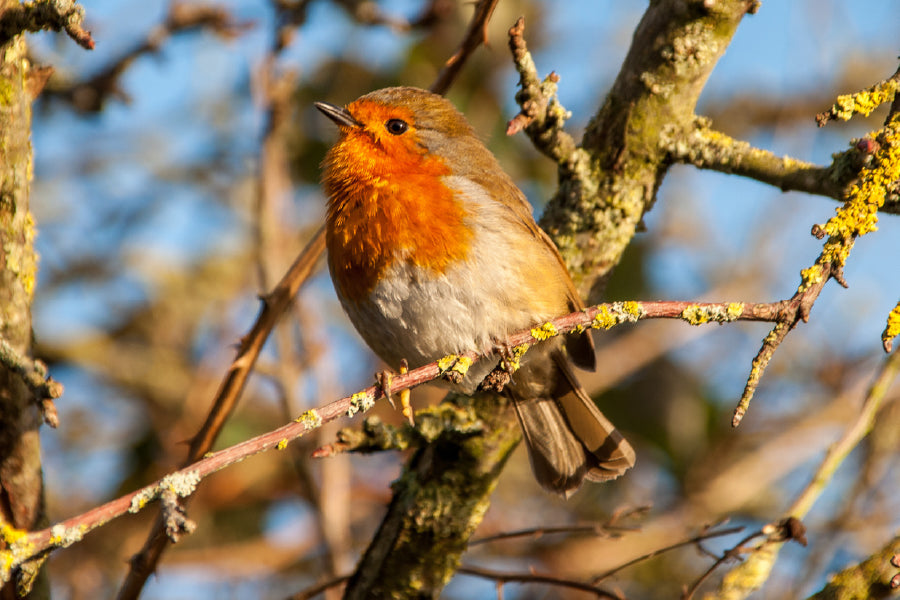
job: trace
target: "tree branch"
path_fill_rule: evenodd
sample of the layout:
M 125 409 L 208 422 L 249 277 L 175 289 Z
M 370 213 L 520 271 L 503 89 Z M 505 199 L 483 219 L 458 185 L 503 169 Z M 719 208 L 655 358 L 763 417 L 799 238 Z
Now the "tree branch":
M 487 26 L 499 0 L 480 0 L 476 6 L 474 14 L 469 24 L 466 34 L 457 51 L 446 61 L 437 78 L 430 88 L 432 92 L 444 95 L 458 75 L 469 56 L 482 44 L 487 45 Z
M 863 406 L 855 422 L 847 429 L 838 442 L 831 446 L 808 484 L 786 511 L 787 518 L 803 519 L 831 481 L 835 472 L 849 454 L 871 430 L 875 418 L 882 406 L 888 390 L 900 371 L 900 352 L 894 352 L 885 360 L 867 392 Z M 781 542 L 768 539 L 753 550 L 746 561 L 731 571 L 725 578 L 714 598 L 745 597 L 748 593 L 761 587 L 769 575 L 781 548 Z
M 149 32 L 144 40 L 137 44 L 95 75 L 84 81 L 66 82 L 56 79 L 51 79 L 44 91 L 45 96 L 60 98 L 82 113 L 95 113 L 101 111 L 111 96 L 127 102 L 130 96 L 118 85 L 122 75 L 141 56 L 159 51 L 166 40 L 176 34 L 206 29 L 226 39 L 231 39 L 252 27 L 252 23 L 235 21 L 226 9 L 212 4 L 177 2 L 172 2 L 164 21 Z
M 10 371 L 20 376 L 33 395 L 35 400 L 41 411 L 44 422 L 55 429 L 59 423 L 57 412 L 53 401 L 61 396 L 63 392 L 63 385 L 48 376 L 46 364 L 38 360 L 32 361 L 19 354 L 6 340 L 0 338 L 0 363 Z
M 241 350 L 220 390 L 219 400 L 206 425 L 191 444 L 190 464 L 140 489 L 44 530 L 23 535 L 3 534 L 11 543 L 11 548 L 0 552 L 0 580 L 4 580 L 17 565 L 55 549 L 67 547 L 79 541 L 87 533 L 124 514 L 139 512 L 169 489 L 186 499 L 204 477 L 266 450 L 284 448 L 290 442 L 321 426 L 338 418 L 368 411 L 376 401 L 386 396 L 378 384 L 303 414 L 294 422 L 212 454 L 207 453 L 212 434 L 226 417 L 240 388 L 238 381 L 255 359 L 262 337 L 260 331 L 276 316 L 273 312 L 285 298 L 292 298 L 290 286 L 298 284 L 298 265 L 308 265 L 304 258 L 316 248 L 308 247 L 266 302 L 254 329 L 244 340 Z M 782 302 L 767 304 L 666 302 L 619 302 L 599 305 L 565 315 L 514 333 L 503 342 L 508 346 L 524 348 L 559 335 L 588 328 L 609 329 L 620 324 L 655 318 L 680 319 L 694 325 L 730 322 L 738 320 L 769 321 L 781 318 L 791 307 Z M 519 428 L 504 404 L 488 394 L 475 399 L 455 395 L 456 413 L 438 423 L 424 421 L 417 425 L 427 442 L 410 463 L 405 478 L 422 469 L 447 469 L 449 473 L 462 468 L 463 458 L 457 454 L 450 458 L 433 456 L 423 463 L 422 453 L 434 453 L 441 444 L 479 444 L 467 454 L 471 460 L 482 460 L 486 444 L 493 445 L 498 459 L 497 472 L 481 472 L 480 477 L 466 478 L 469 485 L 493 487 L 501 465 L 519 439 L 507 436 L 492 440 L 475 440 L 482 433 L 496 427 Z M 450 376 L 461 367 L 495 355 L 493 346 L 480 353 L 472 351 L 458 356 L 449 356 L 392 378 L 391 391 L 397 392 L 417 386 L 443 376 Z M 394 502 L 404 505 L 404 516 L 417 503 L 396 496 Z M 482 495 L 472 494 L 473 502 L 481 502 Z M 489 408 L 494 420 L 484 417 Z M 412 572 L 410 564 L 406 563 L 407 572 Z M 454 488 L 462 484 L 454 479 Z M 141 554 L 136 560 L 147 560 Z M 163 534 L 167 519 L 163 518 Z
M 94 42 L 89 31 L 83 28 L 84 14 L 84 9 L 73 0 L 34 0 L 15 5 L 0 12 L 0 46 L 4 45 L 15 36 L 27 31 L 34 32 L 46 30 L 57 31 L 65 31 L 74 41 L 87 50 L 94 50 Z

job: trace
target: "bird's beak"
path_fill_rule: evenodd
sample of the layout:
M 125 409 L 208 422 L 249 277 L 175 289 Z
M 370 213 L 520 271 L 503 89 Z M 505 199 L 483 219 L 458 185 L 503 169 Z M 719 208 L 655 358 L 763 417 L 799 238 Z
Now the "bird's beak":
M 362 124 L 357 121 L 345 108 L 336 106 L 325 102 L 315 102 L 316 108 L 340 127 L 357 128 L 361 128 Z

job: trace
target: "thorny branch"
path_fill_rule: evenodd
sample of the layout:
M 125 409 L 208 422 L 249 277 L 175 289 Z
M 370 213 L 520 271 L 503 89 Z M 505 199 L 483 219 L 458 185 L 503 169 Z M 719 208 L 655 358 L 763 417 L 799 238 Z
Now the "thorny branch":
M 303 282 L 307 279 L 324 251 L 324 228 L 320 228 L 273 290 L 262 299 L 262 307 L 251 330 L 241 339 L 237 354 L 220 385 L 204 424 L 192 440 L 183 471 L 209 451 L 234 409 L 269 334 L 281 316 L 286 311 Z M 137 598 L 145 580 L 153 571 L 165 547 L 165 518 L 160 515 L 143 547 L 132 560 L 129 573 L 119 593 L 119 598 Z

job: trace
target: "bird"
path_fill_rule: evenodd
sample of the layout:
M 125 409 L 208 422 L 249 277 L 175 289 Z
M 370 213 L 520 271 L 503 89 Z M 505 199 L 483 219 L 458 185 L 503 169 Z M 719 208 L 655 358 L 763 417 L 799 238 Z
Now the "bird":
M 314 106 L 338 126 L 339 137 L 323 159 L 321 185 L 327 198 L 326 239 L 329 271 L 341 305 L 366 344 L 391 368 L 422 366 L 446 356 L 472 350 L 495 349 L 493 359 L 476 362 L 453 387 L 470 395 L 501 359 L 502 341 L 511 333 L 584 307 L 556 246 L 534 220 L 530 204 L 460 111 L 443 96 L 413 87 L 391 87 L 367 93 L 344 107 L 317 101 Z M 569 498 L 586 481 L 603 481 L 617 478 L 634 465 L 635 453 L 630 444 L 598 408 L 575 377 L 573 364 L 592 371 L 596 361 L 593 343 L 587 331 L 542 343 L 529 350 L 505 387 L 520 424 L 535 478 L 544 489 Z

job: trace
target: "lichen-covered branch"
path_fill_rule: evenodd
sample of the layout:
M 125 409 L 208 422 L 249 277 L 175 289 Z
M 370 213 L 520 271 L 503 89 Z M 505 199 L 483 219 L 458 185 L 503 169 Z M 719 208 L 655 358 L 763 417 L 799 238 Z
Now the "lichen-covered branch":
M 900 335 L 900 301 L 889 314 L 887 320 L 887 324 L 882 334 L 882 341 L 885 352 L 891 352 L 893 348 L 893 339 L 899 335 Z
M 39 406 L 45 423 L 55 429 L 58 425 L 58 417 L 53 401 L 61 396 L 63 392 L 63 385 L 49 377 L 46 366 L 40 361 L 33 361 L 22 356 L 5 340 L 0 337 L 0 363 L 7 369 L 20 376 L 33 395 L 35 403 Z
M 550 73 L 543 81 L 539 78 L 533 58 L 528 50 L 524 37 L 525 25 L 524 18 L 520 17 L 509 31 L 509 46 L 512 53 L 515 67 L 520 77 L 519 83 L 520 89 L 515 97 L 522 110 L 508 124 L 507 135 L 513 135 L 523 129 L 534 144 L 536 148 L 562 166 L 570 161 L 575 150 L 575 141 L 564 129 L 565 122 L 571 115 L 558 101 L 556 94 L 559 77 L 554 73 Z
M 859 172 L 859 178 L 847 190 L 844 204 L 836 210 L 836 215 L 823 225 L 815 225 L 811 232 L 820 239 L 827 237 L 821 253 L 813 265 L 801 271 L 801 281 L 793 300 L 800 309 L 794 318 L 777 323 L 770 334 L 765 338 L 761 349 L 753 362 L 744 392 L 735 411 L 732 425 L 737 426 L 743 417 L 761 378 L 774 352 L 800 319 L 806 321 L 810 311 L 825 284 L 832 278 L 845 287 L 843 268 L 857 238 L 877 229 L 878 213 L 888 198 L 897 196 L 900 185 L 900 115 L 894 115 L 882 129 L 869 135 L 873 145 L 870 158 Z M 881 335 L 884 343 L 891 326 Z
M 22 374 L 32 371 L 27 365 L 32 349 L 32 319 L 31 310 L 38 269 L 38 257 L 34 247 L 36 228 L 30 208 L 31 181 L 34 169 L 31 142 L 32 105 L 36 75 L 28 59 L 24 36 L 7 33 L 0 43 L 0 336 L 8 351 L 0 367 L 0 523 L 22 531 L 32 530 L 45 525 L 44 493 L 39 436 L 41 417 L 31 389 Z M 13 577 L 16 582 L 0 587 L 0 597 L 9 598 L 34 591 L 36 597 L 49 597 L 49 584 L 41 569 L 42 561 L 36 560 L 20 565 Z M 7 13 L 18 9 L 18 1 L 0 0 L 0 22 Z M 0 540 L 0 550 L 9 546 L 7 541 Z
M 860 563 L 850 566 L 831 576 L 827 584 L 819 591 L 808 598 L 808 600 L 855 600 L 863 598 L 867 600 L 875 600 L 896 596 L 896 586 L 892 583 L 896 579 L 897 565 L 896 561 L 892 559 L 900 553 L 900 536 L 896 536 L 880 550 Z
M 668 153 L 660 147 L 659 140 L 665 127 L 688 129 L 693 126 L 696 102 L 713 68 L 725 50 L 744 15 L 756 9 L 756 3 L 748 0 L 727 0 L 717 2 L 662 0 L 650 4 L 636 30 L 626 59 L 605 101 L 589 124 L 580 145 L 570 150 L 566 136 L 558 135 L 559 148 L 541 148 L 542 152 L 556 157 L 559 165 L 559 189 L 546 208 L 541 223 L 557 244 L 579 289 L 595 302 L 601 297 L 606 279 L 637 231 L 644 213 L 652 207 L 656 192 L 670 164 Z M 535 89 L 534 77 L 523 81 L 523 89 Z M 521 98 L 526 101 L 535 95 L 529 92 Z
M 900 87 L 900 68 L 891 77 L 875 84 L 867 89 L 851 94 L 842 95 L 838 97 L 833 105 L 829 110 L 818 114 L 815 119 L 821 128 L 832 120 L 848 120 L 857 114 L 867 116 L 882 104 L 893 101 Z
M 697 118 L 696 126 L 686 131 L 667 127 L 663 132 L 660 142 L 673 161 L 691 164 L 699 168 L 747 177 L 773 186 L 783 191 L 798 191 L 829 197 L 843 202 L 847 186 L 859 175 L 860 170 L 872 154 L 873 146 L 864 141 L 853 144 L 847 151 L 834 155 L 832 164 L 826 167 L 785 156 L 779 156 L 767 150 L 761 149 L 710 128 L 707 119 Z M 886 213 L 900 214 L 900 196 L 895 194 L 886 198 L 879 211 Z
M 0 8 L 0 46 L 4 45 L 17 35 L 26 32 L 36 32 L 45 30 L 64 31 L 75 41 L 84 48 L 90 50 L 94 49 L 94 42 L 89 31 L 83 28 L 84 9 L 73 0 L 35 0 L 22 3 L 16 2 Z

